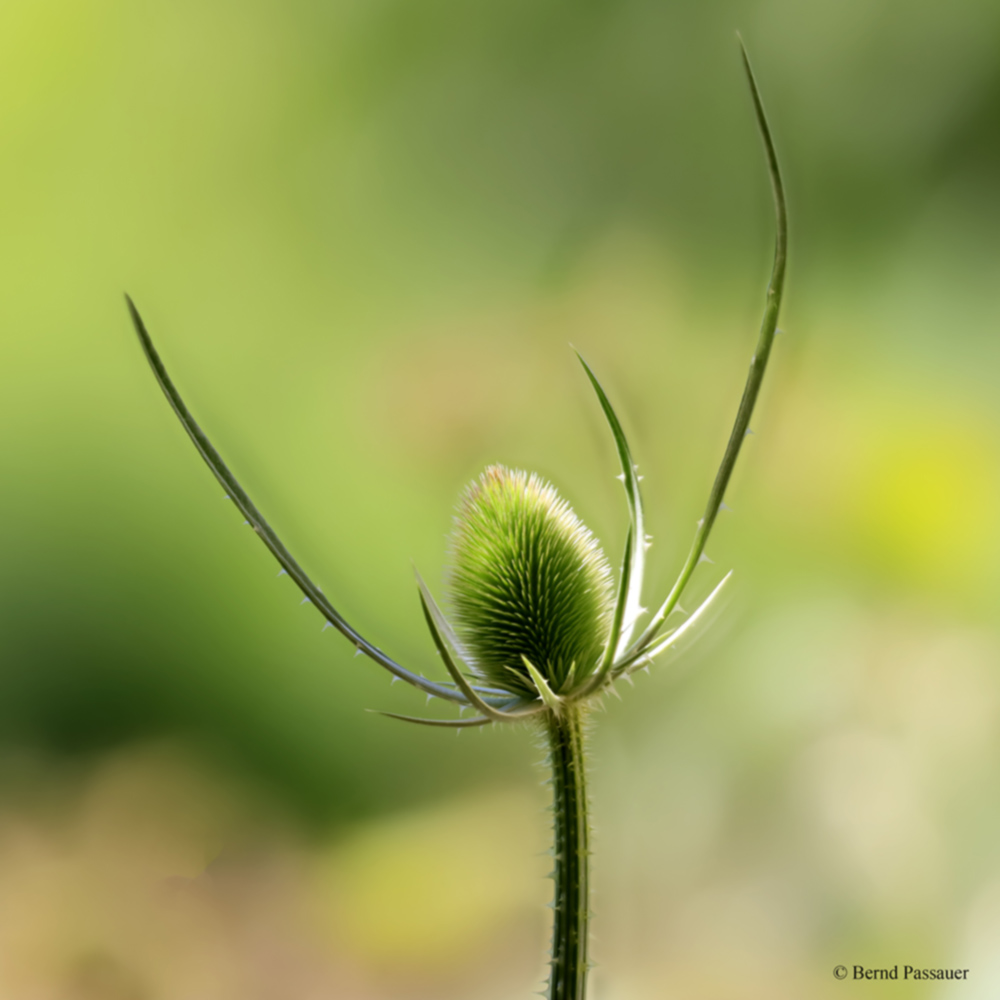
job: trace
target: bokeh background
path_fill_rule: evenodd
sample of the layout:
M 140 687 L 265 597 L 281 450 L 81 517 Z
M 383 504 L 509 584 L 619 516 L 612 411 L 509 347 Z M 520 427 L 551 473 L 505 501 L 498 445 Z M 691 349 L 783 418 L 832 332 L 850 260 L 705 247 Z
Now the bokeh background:
M 0 996 L 20 1000 L 523 998 L 542 983 L 547 940 L 547 824 L 538 739 L 528 730 L 448 732 L 399 725 L 364 710 L 422 711 L 424 699 L 361 659 L 297 595 L 199 461 L 151 379 L 128 323 L 121 292 L 133 294 L 190 405 L 279 532 L 351 621 L 406 664 L 435 669 L 413 585 L 413 563 L 441 592 L 451 514 L 462 486 L 494 460 L 546 474 L 615 554 L 626 528 L 612 446 L 568 343 L 585 352 L 618 403 L 642 469 L 652 533 L 650 604 L 663 594 L 689 543 L 732 419 L 757 328 L 773 240 L 768 187 L 733 30 L 741 29 L 754 59 L 788 181 L 793 243 L 783 330 L 750 437 L 691 600 L 735 567 L 729 602 L 709 630 L 594 717 L 592 789 L 596 842 L 595 999 L 616 1000 L 891 997 L 994 998 L 1000 993 L 1000 279 L 1000 7 L 992 0 L 777 0 L 661 3 L 654 0 L 173 0 L 2 0 L 0 29 Z M 954 986 L 836 982 L 834 965 L 969 967 L 969 981 Z

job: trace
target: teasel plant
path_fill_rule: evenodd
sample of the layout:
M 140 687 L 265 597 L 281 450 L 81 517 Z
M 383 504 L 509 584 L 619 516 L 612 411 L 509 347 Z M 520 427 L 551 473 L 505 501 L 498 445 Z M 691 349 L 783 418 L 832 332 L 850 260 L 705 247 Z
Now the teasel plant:
M 646 534 L 639 476 L 632 452 L 612 403 L 591 367 L 578 355 L 614 439 L 630 520 L 617 579 L 592 534 L 551 486 L 536 475 L 493 464 L 466 490 L 454 521 L 449 578 L 451 621 L 444 613 L 418 573 L 417 584 L 423 616 L 449 679 L 435 680 L 402 666 L 348 623 L 279 539 L 195 420 L 172 381 L 131 298 L 125 298 L 141 346 L 162 391 L 200 454 L 252 529 L 323 618 L 370 660 L 427 695 L 476 714 L 448 719 L 381 713 L 391 718 L 427 726 L 458 729 L 508 723 L 529 723 L 542 733 L 548 748 L 554 814 L 554 893 L 550 972 L 546 994 L 549 1000 L 585 1000 L 589 973 L 590 861 L 585 723 L 592 708 L 637 670 L 646 668 L 693 630 L 706 615 L 732 574 L 727 574 L 681 625 L 665 630 L 698 564 L 709 561 L 705 551 L 750 423 L 775 338 L 786 270 L 787 221 L 784 191 L 771 133 L 748 55 L 740 39 L 741 54 L 771 183 L 775 215 L 775 251 L 759 335 L 731 433 L 688 554 L 672 587 L 641 631 L 644 570 L 650 540 Z

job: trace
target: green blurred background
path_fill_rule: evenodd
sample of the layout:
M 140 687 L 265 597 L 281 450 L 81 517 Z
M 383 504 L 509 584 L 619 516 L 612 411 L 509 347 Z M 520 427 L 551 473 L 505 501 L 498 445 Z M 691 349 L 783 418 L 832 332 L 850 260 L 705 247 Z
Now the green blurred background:
M 703 595 L 728 567 L 737 570 L 724 612 L 685 654 L 667 660 L 594 719 L 592 788 L 596 843 L 595 1000 L 891 996 L 992 998 L 1000 993 L 1000 522 L 1000 7 L 991 0 L 846 0 L 674 3 L 645 0 L 343 0 L 4 0 L 0 5 L 0 795 L 0 996 L 79 1000 L 526 997 L 545 974 L 546 823 L 537 738 L 527 730 L 444 732 L 395 724 L 363 710 L 420 711 L 424 700 L 354 653 L 297 595 L 202 465 L 152 381 L 131 331 L 121 293 L 132 293 L 190 405 L 280 534 L 353 624 L 405 663 L 433 670 L 411 565 L 441 591 L 451 513 L 462 486 L 492 461 L 548 476 L 614 554 L 624 542 L 625 515 L 610 442 L 568 343 L 583 351 L 617 401 L 643 472 L 652 534 L 649 603 L 660 599 L 686 551 L 729 429 L 758 324 L 773 239 L 768 186 L 733 31 L 741 29 L 755 63 L 789 186 L 793 244 L 783 325 L 754 426 L 694 591 Z M 954 986 L 837 983 L 835 964 L 967 966 L 970 981 Z

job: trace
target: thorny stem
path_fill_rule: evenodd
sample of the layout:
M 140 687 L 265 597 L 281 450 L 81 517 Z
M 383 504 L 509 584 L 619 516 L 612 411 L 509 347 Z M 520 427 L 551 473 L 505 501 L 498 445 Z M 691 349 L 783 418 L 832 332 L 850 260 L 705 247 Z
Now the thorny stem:
M 560 713 L 548 712 L 547 727 L 552 772 L 555 842 L 554 889 L 554 916 L 548 1000 L 585 1000 L 588 971 L 589 903 L 589 827 L 587 801 L 582 708 L 567 704 Z

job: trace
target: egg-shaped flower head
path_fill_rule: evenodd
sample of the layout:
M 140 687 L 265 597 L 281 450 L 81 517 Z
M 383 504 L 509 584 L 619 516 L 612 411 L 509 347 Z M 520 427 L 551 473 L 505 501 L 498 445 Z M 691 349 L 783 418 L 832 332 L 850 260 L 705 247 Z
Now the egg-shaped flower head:
M 612 572 L 594 536 L 550 484 L 533 474 L 493 464 L 466 490 L 456 515 L 451 545 L 450 592 L 455 630 L 464 647 L 470 664 L 490 685 L 524 696 L 538 697 L 525 660 L 535 668 L 558 694 L 595 669 L 608 641 L 613 605 Z

